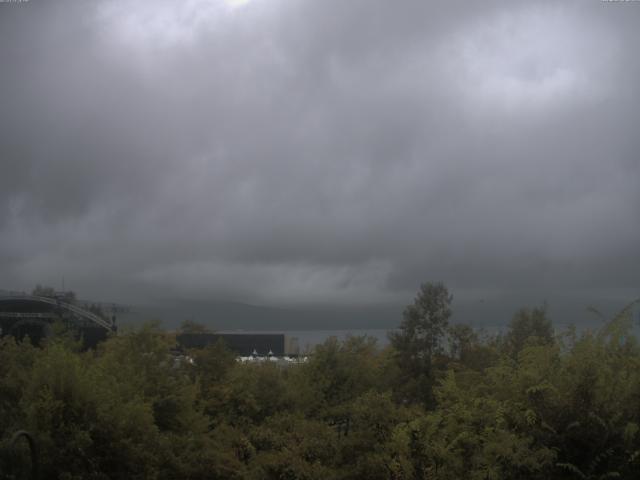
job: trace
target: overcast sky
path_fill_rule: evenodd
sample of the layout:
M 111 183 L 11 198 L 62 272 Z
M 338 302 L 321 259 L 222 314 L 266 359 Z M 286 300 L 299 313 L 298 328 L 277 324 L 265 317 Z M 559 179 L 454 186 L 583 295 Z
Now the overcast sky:
M 268 305 L 371 305 L 410 301 L 421 282 L 442 280 L 459 299 L 481 299 L 526 294 L 538 299 L 557 291 L 583 299 L 607 297 L 631 300 L 640 294 L 640 2 L 542 1 L 234 0 L 123 0 L 99 1 L 31 0 L 24 3 L 0 3 L 0 288 L 22 290 L 44 282 L 59 287 L 62 279 L 83 297 L 125 301 L 163 297 L 229 300 Z

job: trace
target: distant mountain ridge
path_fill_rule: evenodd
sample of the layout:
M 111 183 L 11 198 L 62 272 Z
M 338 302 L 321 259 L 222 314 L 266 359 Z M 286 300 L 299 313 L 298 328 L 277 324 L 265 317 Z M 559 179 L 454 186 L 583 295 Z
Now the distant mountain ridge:
M 166 328 L 177 328 L 183 320 L 193 320 L 215 330 L 282 330 L 394 329 L 401 323 L 404 305 L 308 307 L 289 307 L 260 306 L 236 302 L 180 299 L 172 301 L 161 301 L 154 305 L 132 306 L 132 313 L 118 316 L 120 324 L 136 324 L 153 319 L 160 320 Z M 507 325 L 515 313 L 521 308 L 539 306 L 544 302 L 514 297 L 506 297 L 498 299 L 475 301 L 454 299 L 452 307 L 453 313 L 450 323 L 467 323 L 477 328 L 503 326 Z M 560 297 L 548 301 L 549 316 L 557 327 L 570 324 L 596 326 L 602 321 L 586 310 L 589 303 Z M 596 305 L 607 318 L 626 306 L 626 301 L 601 300 Z
M 264 330 L 268 331 L 317 330 L 339 330 L 394 329 L 401 323 L 404 305 L 361 306 L 291 307 L 262 306 L 230 301 L 179 299 L 171 300 L 164 299 L 144 304 L 127 303 L 131 310 L 126 313 L 117 313 L 118 324 L 122 326 L 137 325 L 150 320 L 160 320 L 164 328 L 175 329 L 185 320 L 195 321 L 215 330 Z M 506 326 L 515 312 L 522 307 L 542 306 L 542 301 L 533 301 L 529 298 L 512 296 L 483 300 L 457 300 L 454 295 L 452 323 L 467 323 L 476 328 Z M 596 326 L 602 321 L 587 311 L 587 306 L 595 305 L 607 318 L 616 313 L 629 302 L 594 298 L 593 302 L 559 296 L 548 300 L 550 318 L 557 327 L 570 324 Z M 0 288 L 0 296 L 16 292 Z M 634 317 L 640 319 L 640 313 L 637 308 Z M 78 303 L 93 303 L 79 298 Z
M 247 330 L 278 330 L 364 328 L 390 328 L 398 324 L 401 317 L 401 307 L 395 306 L 367 307 L 284 308 L 280 307 L 260 306 L 235 302 L 229 302 L 194 300 L 179 300 L 172 302 L 163 302 L 156 305 L 134 306 L 131 313 L 119 317 L 120 324 L 133 324 L 152 319 L 160 320 L 166 328 L 177 328 L 183 320 L 192 320 L 205 325 L 210 328 L 220 330 L 240 329 Z

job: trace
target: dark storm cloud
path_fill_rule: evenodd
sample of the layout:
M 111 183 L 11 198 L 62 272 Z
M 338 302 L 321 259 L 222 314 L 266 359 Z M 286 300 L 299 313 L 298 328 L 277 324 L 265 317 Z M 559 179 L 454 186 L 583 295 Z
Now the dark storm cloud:
M 222 298 L 269 303 L 365 303 L 405 301 L 425 279 L 444 279 L 461 297 L 529 291 L 637 292 L 640 261 L 639 117 L 640 62 L 637 50 L 640 5 L 593 2 L 417 2 L 252 0 L 243 4 L 218 0 L 166 1 L 32 2 L 0 5 L 1 112 L 0 267 L 6 288 L 28 288 L 36 282 L 57 283 L 62 275 L 86 296 L 174 295 Z

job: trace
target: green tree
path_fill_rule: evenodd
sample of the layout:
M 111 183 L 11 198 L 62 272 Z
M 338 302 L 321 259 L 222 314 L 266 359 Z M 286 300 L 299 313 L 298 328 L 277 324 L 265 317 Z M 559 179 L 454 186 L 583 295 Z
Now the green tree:
M 203 324 L 189 319 L 187 319 L 182 321 L 179 329 L 180 333 L 210 333 L 213 331 Z
M 301 366 L 292 376 L 292 383 L 297 394 L 295 399 L 307 413 L 323 416 L 332 416 L 341 415 L 342 406 L 367 391 L 380 388 L 382 381 L 379 364 L 380 360 L 375 338 L 364 336 L 351 336 L 342 342 L 335 338 L 329 338 L 322 344 L 317 346 L 309 362 Z
M 193 365 L 188 370 L 190 376 L 199 388 L 198 396 L 204 412 L 209 417 L 211 425 L 229 420 L 222 415 L 230 388 L 228 376 L 237 364 L 236 355 L 227 348 L 223 340 L 219 339 L 216 343 L 211 344 L 201 349 L 195 349 L 188 352 L 187 358 L 192 359 Z
M 47 297 L 51 298 L 55 297 L 55 289 L 51 287 L 47 286 L 44 286 L 40 284 L 37 284 L 35 288 L 33 289 L 32 294 L 34 296 Z
M 478 339 L 477 335 L 471 326 L 464 324 L 455 324 L 448 327 L 449 347 L 450 354 L 453 359 L 464 362 L 470 350 L 478 343 Z
M 554 340 L 554 333 L 552 324 L 547 315 L 546 306 L 529 309 L 522 309 L 517 312 L 510 322 L 508 332 L 505 339 L 505 345 L 508 351 L 512 356 L 516 356 L 527 344 L 551 344 Z
M 314 419 L 309 419 L 300 414 L 282 413 L 269 418 L 261 425 L 254 428 L 250 433 L 251 442 L 255 449 L 256 455 L 251 463 L 249 479 L 263 480 L 268 479 L 278 480 L 282 479 L 301 480 L 327 480 L 339 478 L 335 465 L 336 459 L 339 453 L 334 429 L 325 423 Z
M 451 303 L 453 298 L 443 283 L 426 283 L 421 285 L 420 289 L 413 303 L 405 308 L 399 331 L 391 333 L 389 337 L 396 354 L 396 358 L 402 372 L 401 385 L 405 386 L 402 400 L 416 400 L 424 402 L 427 406 L 433 406 L 433 398 L 432 391 L 436 376 L 434 370 L 434 356 L 442 351 L 442 341 L 446 333 L 449 319 L 451 315 Z

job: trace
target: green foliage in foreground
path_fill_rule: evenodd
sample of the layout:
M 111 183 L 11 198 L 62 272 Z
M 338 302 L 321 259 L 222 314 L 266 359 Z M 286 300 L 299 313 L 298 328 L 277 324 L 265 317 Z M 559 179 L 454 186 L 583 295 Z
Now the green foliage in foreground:
M 438 339 L 444 335 L 449 301 L 446 296 L 437 314 L 408 311 L 406 323 L 418 333 L 423 317 L 437 324 L 437 336 L 418 336 L 419 344 L 411 345 L 411 334 L 381 351 L 369 337 L 354 337 L 342 342 L 331 339 L 321 345 L 307 363 L 283 369 L 270 364 L 241 364 L 220 344 L 190 354 L 194 362 L 180 361 L 170 354 L 176 340 L 153 323 L 110 339 L 96 351 L 79 352 L 76 344 L 61 334 L 39 349 L 4 337 L 0 344 L 0 478 L 13 478 L 20 464 L 30 464 L 22 450 L 8 446 L 8 434 L 23 428 L 35 434 L 40 448 L 41 478 L 54 479 L 568 479 L 640 478 L 640 346 L 630 332 L 630 311 L 625 311 L 595 333 L 552 335 L 544 310 L 519 311 L 505 337 L 483 338 L 465 326 L 447 327 L 448 349 Z M 428 388 L 405 383 L 417 374 Z M 414 350 L 401 352 L 403 343 Z

